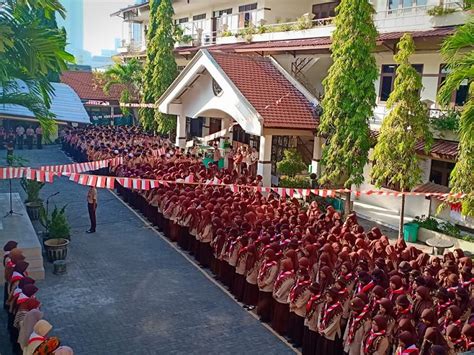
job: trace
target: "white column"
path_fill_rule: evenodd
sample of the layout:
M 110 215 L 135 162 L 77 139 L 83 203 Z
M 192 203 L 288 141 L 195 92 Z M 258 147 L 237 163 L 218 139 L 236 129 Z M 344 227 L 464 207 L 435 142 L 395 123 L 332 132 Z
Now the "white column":
M 263 186 L 271 186 L 271 161 L 272 139 L 272 135 L 264 135 L 260 137 L 259 159 L 257 169 L 257 173 L 263 177 Z
M 209 135 L 210 121 L 211 120 L 207 117 L 204 117 L 202 131 L 202 137 Z
M 322 156 L 322 148 L 323 140 L 320 136 L 315 136 L 314 138 L 313 153 L 313 157 L 311 165 L 311 172 L 316 174 L 319 179 L 321 172 L 321 163 L 320 163 Z
M 177 120 L 176 141 L 176 146 L 180 148 L 185 148 L 186 144 L 186 116 L 182 114 L 177 116 Z

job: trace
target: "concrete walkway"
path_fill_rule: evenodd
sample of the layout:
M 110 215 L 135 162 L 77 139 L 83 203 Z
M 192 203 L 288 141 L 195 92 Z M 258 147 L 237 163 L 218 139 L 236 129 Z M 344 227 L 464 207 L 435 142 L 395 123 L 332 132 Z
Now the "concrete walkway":
M 54 184 L 47 184 L 41 194 L 43 198 L 59 190 L 59 195 L 54 197 L 51 204 L 61 206 L 68 204 L 67 211 L 72 228 L 71 244 L 68 259 L 68 274 L 61 276 L 52 275 L 52 264 L 45 264 L 46 279 L 37 283 L 40 289 L 38 297 L 42 302 L 42 309 L 54 328 L 51 334 L 59 336 L 64 344 L 72 346 L 77 354 L 243 354 L 271 353 L 276 354 L 290 354 L 294 351 L 233 300 L 204 273 L 199 270 L 153 230 L 111 193 L 100 189 L 98 199 L 98 222 L 97 233 L 90 235 L 85 233 L 89 226 L 86 202 L 87 188 L 70 182 L 64 178 L 58 178 Z M 49 147 L 41 151 L 19 151 L 15 153 L 29 160 L 29 166 L 70 163 L 67 157 L 56 147 Z M 10 354 L 6 332 L 3 326 L 0 331 L 0 354 Z M 8 183 L 0 180 L 0 192 L 8 192 Z M 0 312 L 0 324 L 6 324 L 5 312 Z M 16 180 L 14 190 L 23 193 Z M 5 165 L 1 150 L 0 165 Z

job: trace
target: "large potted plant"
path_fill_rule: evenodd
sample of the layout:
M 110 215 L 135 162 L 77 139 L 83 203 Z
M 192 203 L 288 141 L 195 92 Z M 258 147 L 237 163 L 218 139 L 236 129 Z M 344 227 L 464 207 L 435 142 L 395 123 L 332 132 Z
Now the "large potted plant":
M 70 239 L 70 226 L 67 220 L 65 212 L 67 205 L 59 209 L 56 206 L 50 216 L 45 209 L 41 207 L 40 216 L 40 223 L 46 228 L 46 232 L 44 235 L 44 244 L 47 254 L 48 261 L 53 262 L 59 260 L 65 260 L 67 256 L 68 246 Z
M 41 189 L 44 187 L 45 183 L 32 180 L 28 180 L 25 178 L 21 178 L 21 185 L 27 195 L 27 197 L 25 201 L 25 205 L 28 215 L 32 221 L 39 219 L 40 210 L 43 205 L 42 201 L 39 195 Z

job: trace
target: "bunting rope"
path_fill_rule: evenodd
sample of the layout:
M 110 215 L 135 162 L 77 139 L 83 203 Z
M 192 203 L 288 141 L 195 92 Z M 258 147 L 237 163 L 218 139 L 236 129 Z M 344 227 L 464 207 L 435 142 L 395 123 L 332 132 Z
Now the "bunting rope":
M 331 189 L 283 188 L 285 187 L 267 187 L 233 184 L 223 184 L 222 181 L 216 178 L 203 182 L 194 182 L 193 174 L 184 179 L 172 180 L 162 180 L 138 178 L 109 176 L 88 174 L 82 174 L 81 171 L 91 171 L 106 167 L 122 164 L 123 158 L 119 157 L 95 162 L 71 164 L 66 165 L 44 166 L 36 169 L 28 167 L 6 167 L 0 168 L 0 180 L 7 179 L 24 178 L 41 182 L 54 183 L 54 176 L 64 176 L 69 178 L 69 180 L 81 185 L 92 186 L 99 188 L 115 189 L 115 182 L 129 189 L 145 191 L 163 186 L 168 187 L 174 184 L 191 185 L 212 186 L 229 188 L 234 192 L 238 192 L 242 189 L 253 190 L 256 192 L 276 193 L 283 198 L 287 196 L 292 197 L 296 194 L 300 196 L 306 197 L 312 194 L 322 197 L 335 197 L 339 193 L 353 193 L 357 196 L 364 195 L 391 196 L 389 197 L 414 196 L 435 197 L 442 200 L 451 199 L 462 199 L 467 195 L 463 193 L 410 192 L 404 192 L 377 190 L 371 190 Z

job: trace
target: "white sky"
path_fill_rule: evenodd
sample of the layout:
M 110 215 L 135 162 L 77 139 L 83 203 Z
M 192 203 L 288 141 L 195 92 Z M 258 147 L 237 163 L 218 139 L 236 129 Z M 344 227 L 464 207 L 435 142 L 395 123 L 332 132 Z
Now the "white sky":
M 122 8 L 135 3 L 135 0 L 84 0 L 84 49 L 91 52 L 94 56 L 100 54 L 101 49 L 114 49 L 115 45 L 115 38 L 122 39 L 122 19 L 115 16 L 110 18 L 110 14 Z

